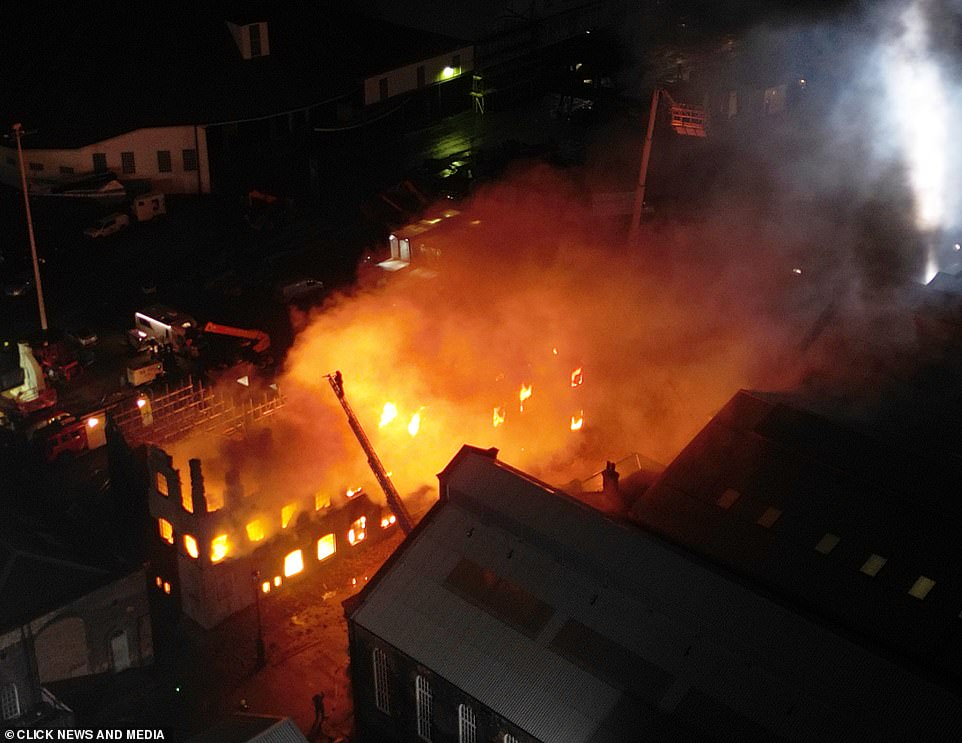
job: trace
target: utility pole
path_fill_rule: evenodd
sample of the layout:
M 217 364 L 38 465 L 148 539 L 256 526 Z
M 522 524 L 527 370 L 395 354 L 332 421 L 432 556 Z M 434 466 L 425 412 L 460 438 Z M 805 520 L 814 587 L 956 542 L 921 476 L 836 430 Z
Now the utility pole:
M 251 575 L 254 591 L 255 605 L 256 627 L 257 632 L 256 641 L 256 670 L 262 670 L 266 665 L 266 652 L 262 630 L 262 623 L 260 607 L 260 594 L 262 590 L 259 570 L 254 570 Z
M 31 213 L 26 175 L 23 158 L 21 140 L 23 133 L 22 124 L 16 122 L 12 127 L 17 145 L 18 157 L 22 191 L 24 199 L 29 241 L 31 252 L 35 284 L 42 331 L 47 332 L 48 326 L 40 275 L 39 266 Z
M 656 86 L 653 92 L 646 135 L 644 142 L 640 167 L 628 239 L 630 247 L 635 247 L 637 241 L 646 190 L 647 173 L 649 164 L 656 117 L 658 102 L 662 90 Z

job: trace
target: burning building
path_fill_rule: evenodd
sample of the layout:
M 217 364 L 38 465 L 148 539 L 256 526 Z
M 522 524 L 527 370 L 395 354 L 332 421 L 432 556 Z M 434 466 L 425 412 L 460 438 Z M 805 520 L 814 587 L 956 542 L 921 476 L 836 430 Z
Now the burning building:
M 149 489 L 148 494 L 150 514 L 155 521 L 160 550 L 155 580 L 163 592 L 179 598 L 183 612 L 207 629 L 254 602 L 256 592 L 267 594 L 282 588 L 286 581 L 324 569 L 343 554 L 370 539 L 374 540 L 397 522 L 395 517 L 360 489 L 334 493 L 306 485 L 301 493 L 288 493 L 282 498 L 245 487 L 241 470 L 216 471 L 217 479 L 206 478 L 204 461 L 193 457 L 182 463 L 162 448 L 148 446 Z

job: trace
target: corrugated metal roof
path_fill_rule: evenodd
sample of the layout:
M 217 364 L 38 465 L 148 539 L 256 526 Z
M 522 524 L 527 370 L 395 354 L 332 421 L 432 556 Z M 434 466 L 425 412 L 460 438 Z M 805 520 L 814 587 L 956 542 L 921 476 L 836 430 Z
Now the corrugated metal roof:
M 962 460 L 952 456 L 915 452 L 866 436 L 808 412 L 741 392 L 712 420 L 633 507 L 631 518 L 767 587 L 783 597 L 866 636 L 928 670 L 933 678 L 956 687 L 962 684 L 962 643 L 945 641 L 957 635 L 962 601 L 962 574 L 957 536 L 962 529 L 962 505 L 956 492 L 962 479 Z M 859 573 L 859 568 L 871 553 L 886 557 L 886 565 L 873 579 Z M 923 602 L 907 595 L 919 575 L 935 580 L 935 586 Z M 829 532 L 839 539 L 829 555 L 817 552 L 815 546 Z M 759 525 L 759 518 L 771 507 L 782 512 L 770 529 Z M 726 508 L 717 503 L 722 493 L 733 489 L 739 496 Z
M 444 472 L 448 495 L 366 592 L 352 620 L 426 666 L 521 729 L 544 741 L 620 740 L 612 731 L 627 708 L 621 702 L 629 697 L 653 720 L 705 733 L 694 699 L 711 698 L 711 718 L 741 720 L 748 732 L 760 726 L 795 740 L 807 740 L 789 724 L 808 710 L 820 709 L 863 730 L 867 724 L 879 740 L 900 739 L 885 730 L 930 729 L 934 718 L 943 730 L 962 736 L 962 711 L 958 698 L 754 592 L 644 532 L 619 524 L 485 455 L 465 449 Z M 507 580 L 553 609 L 550 617 L 533 637 L 498 619 L 483 597 L 471 601 L 444 585 L 453 567 L 466 558 L 490 572 L 491 580 Z M 597 658 L 552 643 L 571 620 L 586 627 L 586 641 L 599 643 Z M 895 722 L 891 706 L 874 686 L 895 680 L 906 703 Z M 613 678 L 601 664 L 620 647 L 632 662 L 627 684 L 622 670 Z M 698 692 L 681 705 L 676 678 Z M 819 728 L 811 714 L 800 721 L 799 731 Z

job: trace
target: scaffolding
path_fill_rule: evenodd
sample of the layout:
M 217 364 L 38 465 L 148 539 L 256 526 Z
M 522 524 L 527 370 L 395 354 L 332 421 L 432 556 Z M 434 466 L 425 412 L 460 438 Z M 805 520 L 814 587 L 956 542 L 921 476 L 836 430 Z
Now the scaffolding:
M 285 404 L 285 399 L 274 385 L 259 393 L 247 389 L 241 394 L 230 394 L 223 388 L 214 388 L 189 378 L 183 386 L 148 391 L 113 404 L 106 408 L 107 415 L 131 447 L 147 444 L 164 445 L 196 434 L 230 436 L 241 433 L 254 424 L 272 415 Z

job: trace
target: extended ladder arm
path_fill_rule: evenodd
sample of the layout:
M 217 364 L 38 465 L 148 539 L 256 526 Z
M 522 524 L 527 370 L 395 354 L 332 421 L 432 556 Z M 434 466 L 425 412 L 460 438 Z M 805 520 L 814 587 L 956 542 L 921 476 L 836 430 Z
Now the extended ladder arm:
M 365 453 L 370 467 L 385 494 L 388 505 L 396 517 L 399 525 L 405 534 L 410 533 L 413 528 L 413 521 L 395 487 L 351 407 L 344 395 L 343 382 L 340 370 L 333 373 L 325 375 L 331 386 L 347 417 L 349 425 Z

